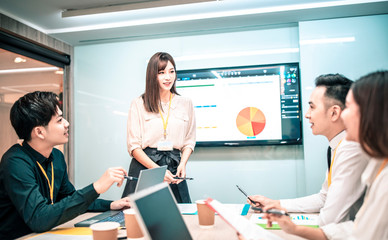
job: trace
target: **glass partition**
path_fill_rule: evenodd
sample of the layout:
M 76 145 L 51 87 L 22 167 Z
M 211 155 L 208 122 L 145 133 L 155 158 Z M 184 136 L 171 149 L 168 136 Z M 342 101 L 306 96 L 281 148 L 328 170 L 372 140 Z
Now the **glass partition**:
M 15 101 L 26 93 L 36 91 L 52 91 L 59 95 L 61 103 L 63 102 L 63 69 L 28 57 L 5 50 L 0 48 L 0 132 L 0 156 L 2 156 L 11 146 L 19 141 L 17 136 L 10 122 L 9 117 L 10 109 Z M 63 153 L 63 145 L 58 147 Z

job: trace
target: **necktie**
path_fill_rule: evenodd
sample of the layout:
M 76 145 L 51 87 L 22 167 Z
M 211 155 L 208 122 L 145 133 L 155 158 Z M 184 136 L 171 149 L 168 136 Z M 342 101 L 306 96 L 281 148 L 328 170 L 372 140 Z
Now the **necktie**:
M 327 150 L 327 157 L 328 171 L 330 171 L 331 159 L 331 147 L 329 146 Z

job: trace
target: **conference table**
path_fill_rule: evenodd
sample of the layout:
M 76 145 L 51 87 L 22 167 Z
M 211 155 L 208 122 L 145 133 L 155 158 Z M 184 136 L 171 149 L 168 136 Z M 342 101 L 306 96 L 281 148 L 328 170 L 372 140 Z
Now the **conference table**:
M 194 240 L 237 240 L 238 236 L 232 227 L 227 224 L 223 219 L 216 214 L 215 220 L 215 224 L 213 228 L 207 229 L 200 228 L 198 222 L 198 215 L 183 215 L 184 220 Z M 70 221 L 58 226 L 53 229 L 69 228 L 73 228 L 74 224 L 100 213 L 92 213 L 88 212 L 81 215 Z M 268 230 L 286 240 L 300 240 L 305 239 L 300 237 L 288 234 L 281 230 Z M 18 239 L 29 239 L 33 240 L 38 239 L 44 239 L 40 234 L 33 233 Z M 122 228 L 119 232 L 119 236 L 126 236 L 126 230 Z M 251 209 L 246 216 L 249 217 L 253 212 Z M 60 239 L 64 239 L 62 235 Z M 71 240 L 71 237 L 67 238 Z

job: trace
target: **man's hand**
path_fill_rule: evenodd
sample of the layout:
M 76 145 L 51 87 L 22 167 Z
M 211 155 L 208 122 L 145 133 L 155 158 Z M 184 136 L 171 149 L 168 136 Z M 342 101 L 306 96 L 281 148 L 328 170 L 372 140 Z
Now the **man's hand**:
M 128 208 L 132 205 L 130 205 L 130 201 L 128 197 L 124 197 L 124 198 L 117 200 L 111 203 L 110 208 L 112 210 L 119 210 L 124 208 Z
M 95 189 L 98 194 L 101 194 L 105 192 L 110 188 L 113 183 L 117 182 L 117 186 L 120 187 L 122 184 L 124 179 L 124 175 L 128 175 L 127 174 L 126 170 L 121 167 L 115 167 L 107 169 L 100 179 L 93 183 L 93 185 Z

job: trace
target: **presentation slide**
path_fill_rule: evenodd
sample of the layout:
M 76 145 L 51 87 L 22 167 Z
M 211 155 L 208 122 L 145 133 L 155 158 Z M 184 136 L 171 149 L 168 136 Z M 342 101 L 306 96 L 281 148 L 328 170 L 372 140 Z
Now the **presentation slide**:
M 183 96 L 191 98 L 193 102 L 195 110 L 197 125 L 197 141 L 223 141 L 274 140 L 282 138 L 281 108 L 280 95 L 281 88 L 280 85 L 280 75 L 248 76 L 238 76 L 240 72 L 228 72 L 227 75 L 222 72 L 213 72 L 215 78 L 185 80 L 176 83 L 178 93 Z

